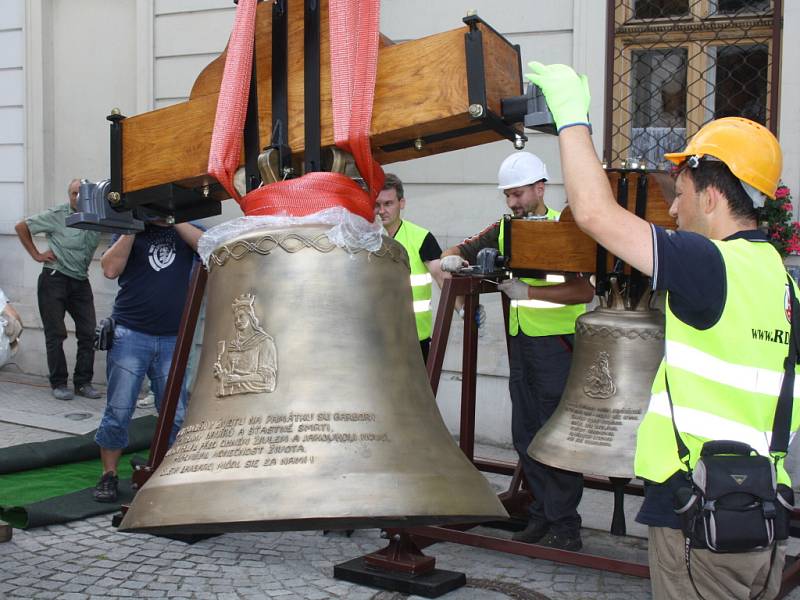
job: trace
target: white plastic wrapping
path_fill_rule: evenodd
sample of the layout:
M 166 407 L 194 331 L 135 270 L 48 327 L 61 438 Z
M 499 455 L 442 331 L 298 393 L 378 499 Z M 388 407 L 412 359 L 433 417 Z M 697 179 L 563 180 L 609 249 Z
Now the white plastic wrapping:
M 278 228 L 305 225 L 330 225 L 331 229 L 326 232 L 331 242 L 350 252 L 364 250 L 375 252 L 381 248 L 384 230 L 379 219 L 370 222 L 342 207 L 333 207 L 302 217 L 285 215 L 273 216 L 244 216 L 226 222 L 207 230 L 199 240 L 197 251 L 207 268 L 210 254 L 217 248 L 232 239 L 256 229 L 267 228 Z

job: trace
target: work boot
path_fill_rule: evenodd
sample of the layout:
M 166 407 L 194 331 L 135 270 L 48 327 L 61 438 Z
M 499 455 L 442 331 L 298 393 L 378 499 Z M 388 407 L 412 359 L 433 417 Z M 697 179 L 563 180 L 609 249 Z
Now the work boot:
M 107 502 L 109 503 L 117 501 L 118 489 L 118 478 L 116 474 L 109 472 L 102 475 L 95 488 L 93 496 L 97 502 Z
M 577 552 L 582 548 L 582 541 L 579 532 L 561 533 L 550 532 L 539 541 L 539 545 L 555 549 Z
M 75 394 L 81 396 L 91 399 L 98 399 L 102 397 L 102 393 L 100 392 L 91 385 L 91 383 L 86 383 L 75 387 Z
M 549 522 L 531 519 L 524 529 L 513 534 L 511 539 L 514 541 L 524 542 L 533 544 L 538 542 L 547 534 L 549 527 Z
M 64 385 L 52 388 L 52 393 L 53 397 L 59 400 L 65 401 L 69 401 L 73 399 L 74 395 L 72 391 Z
M 3 521 L 0 521 L 0 543 L 8 542 L 12 539 L 13 535 L 12 527 L 7 523 Z

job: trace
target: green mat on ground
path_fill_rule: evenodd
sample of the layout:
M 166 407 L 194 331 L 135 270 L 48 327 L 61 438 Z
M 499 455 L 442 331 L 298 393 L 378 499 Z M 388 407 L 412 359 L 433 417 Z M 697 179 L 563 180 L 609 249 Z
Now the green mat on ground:
M 132 500 L 134 495 L 130 485 L 130 480 L 120 480 L 118 500 L 114 503 L 99 503 L 94 500 L 93 495 L 94 485 L 74 492 L 23 505 L 0 506 L 0 518 L 16 528 L 27 529 L 84 519 L 94 516 L 116 512 L 120 510 L 122 504 L 129 504 Z M 97 471 L 93 478 L 97 480 Z
M 154 415 L 135 419 L 131 423 L 129 445 L 119 464 L 120 494 L 117 503 L 96 503 L 91 494 L 101 471 L 98 449 L 93 440 L 94 432 L 85 435 L 0 449 L 0 518 L 19 528 L 27 528 L 70 521 L 119 510 L 121 504 L 131 502 L 130 478 L 132 471 L 130 457 L 149 448 L 156 422 Z M 18 465 L 26 465 L 27 470 L 19 470 Z
M 99 457 L 98 445 L 94 442 L 95 430 L 86 434 L 67 437 L 41 442 L 22 444 L 0 449 L 0 474 L 4 474 L 31 470 L 49 466 L 94 459 Z M 129 429 L 129 440 L 128 451 L 138 451 L 149 447 L 158 417 L 151 415 L 132 419 Z

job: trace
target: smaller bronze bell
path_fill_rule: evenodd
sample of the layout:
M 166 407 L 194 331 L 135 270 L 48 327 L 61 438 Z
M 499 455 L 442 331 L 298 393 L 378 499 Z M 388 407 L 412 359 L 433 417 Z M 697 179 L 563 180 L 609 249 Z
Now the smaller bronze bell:
M 565 390 L 555 412 L 534 438 L 528 450 L 530 456 L 541 463 L 571 471 L 600 476 L 627 478 L 633 477 L 633 463 L 637 430 L 648 406 L 652 382 L 664 353 L 664 316 L 661 311 L 649 308 L 650 292 L 646 292 L 634 310 L 627 309 L 616 282 L 612 282 L 611 302 L 577 318 L 573 359 Z

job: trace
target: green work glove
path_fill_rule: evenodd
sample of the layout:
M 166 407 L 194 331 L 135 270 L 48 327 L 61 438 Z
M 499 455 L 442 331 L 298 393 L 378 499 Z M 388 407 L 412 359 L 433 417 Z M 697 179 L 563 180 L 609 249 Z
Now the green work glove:
M 542 89 L 549 109 L 553 115 L 559 133 L 563 128 L 576 125 L 585 125 L 590 127 L 588 116 L 590 96 L 586 75 L 578 75 L 571 67 L 561 64 L 544 65 L 534 61 L 527 63 L 532 72 L 526 74 L 526 78 Z

